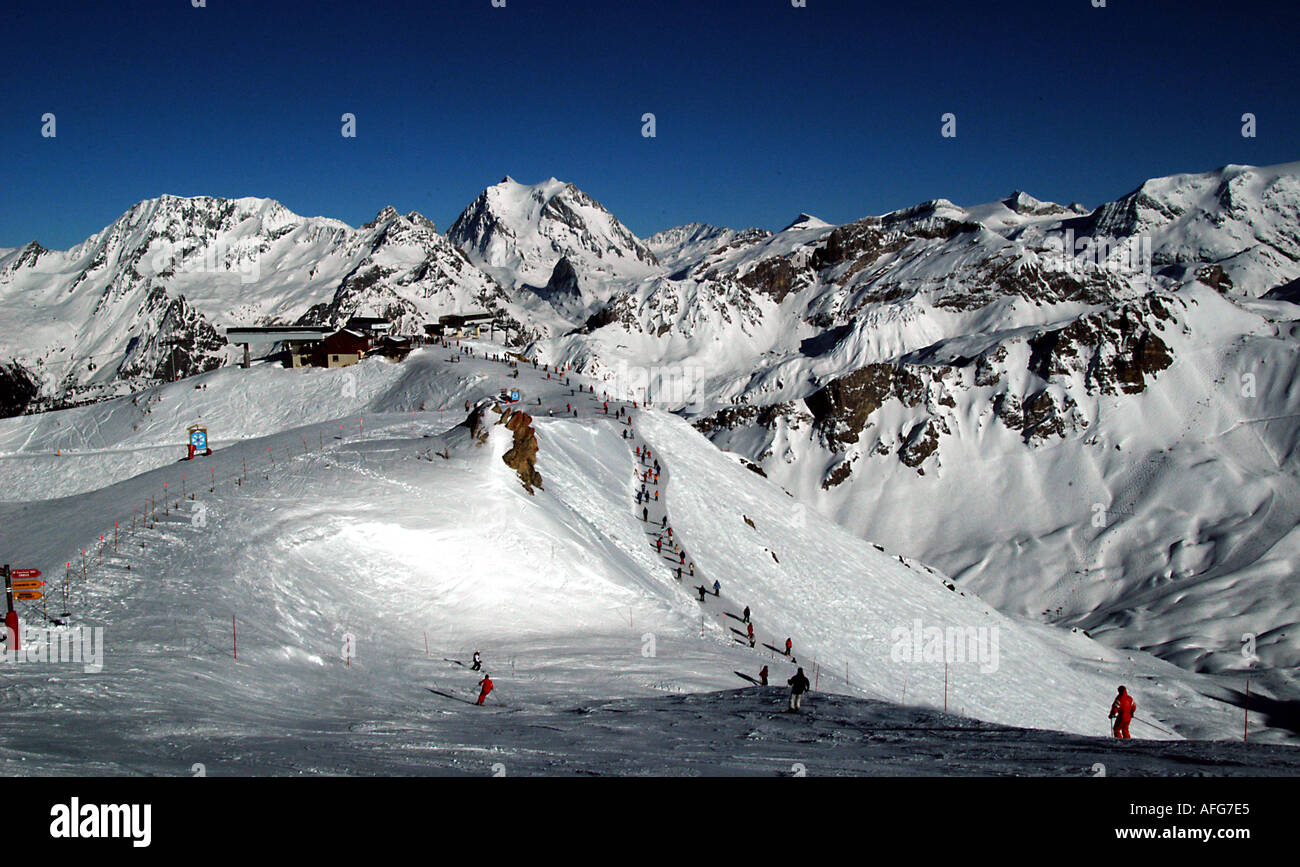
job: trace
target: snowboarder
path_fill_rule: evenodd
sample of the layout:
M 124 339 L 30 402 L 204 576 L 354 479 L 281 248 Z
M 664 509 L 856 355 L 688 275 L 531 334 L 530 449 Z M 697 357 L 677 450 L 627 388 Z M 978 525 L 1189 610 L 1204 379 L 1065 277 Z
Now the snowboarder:
M 804 674 L 803 670 L 800 666 L 794 676 L 787 681 L 791 689 L 789 701 L 789 712 L 798 712 L 801 706 L 802 696 L 810 688 L 810 682 Z
M 493 689 L 494 685 L 489 674 L 485 674 L 484 678 L 477 683 L 481 688 L 481 692 L 476 703 L 478 705 L 483 705 L 486 698 Z
M 790 657 L 792 650 L 792 639 L 788 637 L 785 643 L 785 655 Z
M 765 664 L 759 672 L 760 684 L 764 686 L 768 686 L 768 679 L 769 673 L 767 664 L 766 666 Z
M 480 651 L 473 652 L 471 671 L 480 671 L 482 661 Z
M 750 623 L 751 616 L 751 612 L 750 607 L 746 606 L 743 611 L 743 623 Z M 752 633 L 752 628 L 750 629 L 751 633 Z
M 1120 685 L 1118 689 L 1118 693 L 1110 709 L 1109 718 L 1114 720 L 1113 731 L 1115 738 L 1130 739 L 1129 726 L 1136 711 L 1136 702 L 1127 693 L 1125 686 Z

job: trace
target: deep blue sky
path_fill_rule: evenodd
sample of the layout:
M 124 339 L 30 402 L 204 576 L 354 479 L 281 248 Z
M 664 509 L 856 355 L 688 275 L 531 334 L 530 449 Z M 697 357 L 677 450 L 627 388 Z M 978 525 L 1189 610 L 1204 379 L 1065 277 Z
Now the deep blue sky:
M 1266 164 L 1300 159 L 1300 95 L 1295 72 L 1297 5 L 1294 0 L 1221 2 L 1112 0 L 1101 10 L 1084 0 L 808 1 L 808 8 L 792 9 L 788 0 L 509 0 L 506 9 L 491 9 L 490 0 L 212 0 L 197 10 L 186 0 L 43 0 L 7 4 L 0 70 L 0 248 L 36 239 L 51 247 L 68 247 L 109 223 L 136 201 L 162 194 L 272 197 L 304 215 L 328 215 L 358 225 L 388 204 L 425 213 L 444 229 L 481 189 L 508 174 L 525 183 L 556 176 L 587 190 L 641 236 L 691 220 L 779 229 L 802 209 L 837 223 L 943 196 L 970 205 L 1023 189 L 1041 198 L 1095 204 L 1128 191 L 1147 177 L 1238 163 Z M 1239 117 L 1248 110 L 1258 116 L 1258 138 L 1242 139 Z M 950 111 L 958 116 L 958 138 L 940 138 L 940 115 Z M 658 138 L 640 137 L 642 113 L 657 114 Z M 358 138 L 339 135 L 343 112 L 358 116 Z M 57 115 L 57 139 L 39 136 L 44 112 Z

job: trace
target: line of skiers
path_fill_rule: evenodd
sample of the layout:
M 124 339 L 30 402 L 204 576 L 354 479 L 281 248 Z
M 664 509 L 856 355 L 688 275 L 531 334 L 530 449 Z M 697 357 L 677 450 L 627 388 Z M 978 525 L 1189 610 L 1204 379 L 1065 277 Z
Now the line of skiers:
M 637 476 L 642 485 L 636 493 L 636 503 L 642 506 L 642 521 L 649 523 L 648 505 L 652 495 L 647 486 L 651 483 L 657 487 L 652 496 L 655 502 L 659 499 L 658 485 L 661 467 L 657 458 L 653 457 L 650 447 L 638 445 L 633 452 L 647 470 Z M 803 696 L 810 688 L 810 683 L 800 666 L 786 684 L 790 687 L 789 712 L 799 712 Z M 742 619 L 746 626 L 750 648 L 757 646 L 750 608 L 745 606 Z M 487 673 L 478 683 L 481 691 L 476 704 L 482 705 L 494 686 Z M 677 580 L 682 580 L 686 558 L 684 548 L 679 553 L 679 563 L 676 570 Z M 674 532 L 667 525 L 667 516 L 663 515 L 660 526 L 671 543 Z M 760 685 L 768 685 L 769 673 L 768 666 L 764 665 L 759 673 Z M 472 670 L 481 671 L 481 654 L 474 651 Z M 605 415 L 609 414 L 608 393 L 602 392 L 602 410 Z M 700 602 L 705 601 L 708 588 L 704 585 L 697 586 Z M 792 638 L 786 637 L 785 655 L 792 659 Z M 720 597 L 721 585 L 719 580 L 715 580 L 712 589 L 714 597 Z M 657 553 L 662 553 L 664 535 L 660 534 L 655 543 Z M 577 409 L 570 403 L 565 403 L 566 414 L 577 415 Z M 689 564 L 689 575 L 694 576 L 694 562 Z M 627 412 L 627 425 L 632 426 L 631 414 Z M 626 410 L 618 408 L 616 416 L 621 417 Z M 551 379 L 550 372 L 544 364 L 542 369 L 547 371 L 547 380 Z M 623 438 L 631 438 L 630 432 L 623 431 Z M 538 367 L 537 361 L 532 360 L 534 370 Z M 587 387 L 579 384 L 578 389 L 585 391 Z M 569 380 L 565 376 L 564 383 L 568 386 Z M 593 385 L 590 389 L 594 396 L 595 390 Z M 634 408 L 640 408 L 635 401 Z

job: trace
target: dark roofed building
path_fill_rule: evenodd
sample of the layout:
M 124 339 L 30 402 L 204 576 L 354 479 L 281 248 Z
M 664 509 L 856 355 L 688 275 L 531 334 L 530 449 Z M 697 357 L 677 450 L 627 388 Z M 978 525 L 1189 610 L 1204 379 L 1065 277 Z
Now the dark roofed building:
M 341 329 L 327 337 L 313 348 L 312 361 L 315 366 L 326 367 L 342 367 L 357 363 L 371 350 L 372 340 L 362 332 L 346 329 Z
M 370 354 L 379 355 L 394 361 L 402 361 L 411 352 L 413 344 L 411 338 L 397 338 L 383 335 L 376 343 Z
M 474 336 L 478 336 L 483 325 L 487 325 L 491 330 L 495 331 L 500 314 L 491 312 L 478 312 L 480 313 L 450 314 L 440 316 L 438 322 L 425 325 L 425 331 L 429 336 L 440 337 L 450 334 L 454 336 L 463 336 L 472 331 Z
M 388 319 L 380 317 L 355 316 L 348 319 L 344 327 L 348 330 L 374 335 L 378 335 L 390 333 L 392 329 L 392 324 Z

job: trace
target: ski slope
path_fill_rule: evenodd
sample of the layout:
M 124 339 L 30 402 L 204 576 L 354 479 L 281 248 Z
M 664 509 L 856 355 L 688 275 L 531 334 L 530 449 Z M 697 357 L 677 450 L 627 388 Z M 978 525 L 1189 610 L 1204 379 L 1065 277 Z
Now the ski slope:
M 920 565 L 884 552 L 796 505 L 781 489 L 753 474 L 672 415 L 636 407 L 627 427 L 571 377 L 523 363 L 514 379 L 499 346 L 467 344 L 477 355 L 432 346 L 399 365 L 375 359 L 342 371 L 224 370 L 143 394 L 157 408 L 137 430 L 124 401 L 8 421 L 4 441 L 21 456 L 42 438 L 21 424 L 94 432 L 96 450 L 62 464 L 65 477 L 21 502 L 0 503 L 6 561 L 45 571 L 48 613 L 74 627 L 104 627 L 102 672 L 73 663 L 10 662 L 1 681 L 0 766 L 8 773 L 188 773 L 196 762 L 212 773 L 485 773 L 497 760 L 524 773 L 770 773 L 819 755 L 827 772 L 946 772 L 942 761 L 917 761 L 905 751 L 939 737 L 967 757 L 959 768 L 968 773 L 1066 772 L 1080 756 L 1107 753 L 1105 712 L 1116 683 L 1125 682 L 1138 697 L 1143 739 L 1234 737 L 1242 718 L 1212 682 L 1139 653 L 1119 654 L 1081 635 L 1004 616 Z M 501 457 L 511 443 L 508 429 L 493 424 L 481 443 L 465 425 L 464 403 L 517 387 L 536 427 L 543 487 L 530 496 Z M 889 635 L 919 619 L 924 626 L 997 628 L 997 666 L 951 663 L 944 716 L 944 665 L 895 661 Z M 723 595 L 703 603 L 656 550 L 635 500 L 639 442 L 648 443 L 662 466 L 660 504 L 703 581 L 720 580 Z M 763 647 L 788 637 L 816 688 L 806 708 L 812 739 L 799 733 L 804 718 L 781 719 L 782 689 L 739 688 L 766 663 L 779 687 L 795 663 Z M 201 412 L 219 446 L 210 458 L 183 464 L 154 454 Z M 1032 756 L 951 743 L 954 731 L 980 731 L 1044 746 Z M 498 688 L 482 710 L 444 696 L 472 699 L 476 677 L 459 664 L 480 649 Z M 1283 769 L 1294 753 L 1260 745 L 1233 768 Z M 750 605 L 763 642 L 753 651 L 731 631 L 742 606 Z M 851 731 L 870 741 L 873 728 L 902 733 L 903 744 L 843 749 Z M 1214 772 L 1217 748 L 1201 745 L 1182 759 Z M 140 467 L 116 471 L 115 449 L 135 450 Z M 748 742 L 714 750 L 745 719 Z M 21 603 L 26 624 L 42 624 L 40 603 Z M 1148 745 L 1140 767 L 1152 771 L 1167 759 Z M 1052 745 L 1069 742 L 1075 750 L 1047 759 Z

